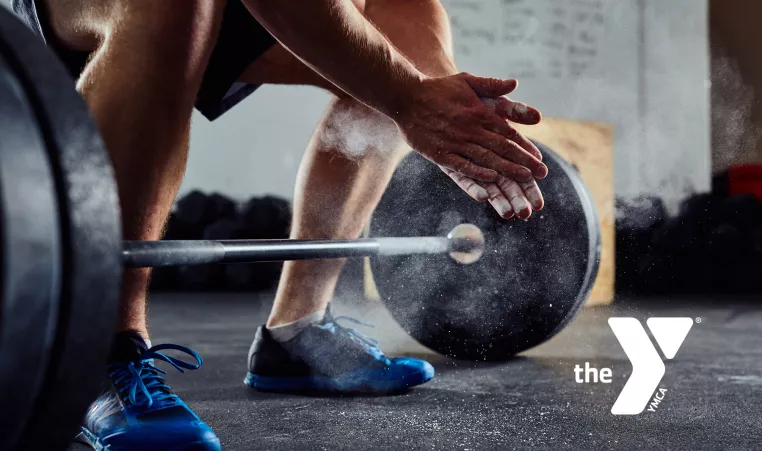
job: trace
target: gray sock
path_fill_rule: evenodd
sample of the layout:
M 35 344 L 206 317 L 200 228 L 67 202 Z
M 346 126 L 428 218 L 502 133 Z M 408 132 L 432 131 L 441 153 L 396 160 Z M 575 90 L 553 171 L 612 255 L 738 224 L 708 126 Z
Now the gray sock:
M 307 315 L 293 322 L 277 326 L 271 328 L 267 328 L 273 338 L 278 342 L 283 343 L 291 340 L 297 336 L 304 328 L 312 324 L 316 324 L 321 323 L 327 311 L 324 309 Z

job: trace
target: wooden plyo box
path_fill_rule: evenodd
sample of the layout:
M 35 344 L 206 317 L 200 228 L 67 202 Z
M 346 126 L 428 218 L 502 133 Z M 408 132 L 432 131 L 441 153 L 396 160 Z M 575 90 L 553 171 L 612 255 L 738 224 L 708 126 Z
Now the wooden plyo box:
M 594 198 L 601 225 L 602 243 L 601 258 L 598 275 L 587 302 L 586 306 L 607 305 L 613 301 L 615 284 L 615 228 L 613 170 L 613 127 L 603 123 L 583 122 L 571 120 L 546 118 L 538 126 L 515 126 L 526 136 L 544 144 L 570 162 L 579 170 L 583 180 Z M 369 259 L 364 262 L 364 295 L 370 300 L 379 300 L 380 296 L 373 280 Z
M 615 217 L 613 173 L 614 156 L 613 147 L 613 127 L 607 124 L 560 119 L 546 118 L 540 124 L 533 126 L 515 126 L 528 137 L 544 144 L 570 162 L 579 170 L 585 184 L 593 196 L 601 224 L 602 244 L 599 272 L 586 306 L 610 304 L 613 300 L 615 291 Z

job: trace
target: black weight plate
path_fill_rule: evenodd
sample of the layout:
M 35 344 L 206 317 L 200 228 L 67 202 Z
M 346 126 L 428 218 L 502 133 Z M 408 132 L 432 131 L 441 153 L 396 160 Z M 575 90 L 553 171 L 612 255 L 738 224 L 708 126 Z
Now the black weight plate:
M 108 157 L 98 132 L 64 67 L 46 46 L 9 12 L 0 9 L 0 40 L 32 104 L 45 139 L 56 182 L 61 229 L 62 252 L 61 297 L 55 345 L 48 367 L 45 384 L 19 444 L 19 448 L 52 450 L 64 448 L 75 434 L 88 406 L 97 395 L 105 373 L 105 363 L 113 333 L 122 274 L 121 261 L 121 239 L 117 193 Z
M 55 336 L 60 292 L 60 262 L 61 256 L 56 188 L 44 141 L 20 83 L 2 56 L 3 49 L 0 44 L 0 281 L 2 289 L 0 296 L 0 390 L 3 402 L 0 414 L 0 449 L 12 449 L 34 406 L 45 377 L 49 357 Z
M 575 169 L 546 147 L 539 145 L 550 172 L 549 177 L 539 182 L 546 199 L 546 209 L 535 214 L 529 221 L 501 220 L 488 203 L 474 202 L 437 167 L 416 154 L 407 156 L 398 168 L 373 217 L 371 231 L 372 236 L 444 236 L 459 223 L 472 223 L 481 228 L 486 237 L 486 250 L 483 258 L 473 265 L 459 265 L 446 255 L 382 257 L 372 259 L 372 271 L 380 295 L 393 316 L 408 333 L 431 349 L 456 358 L 472 360 L 503 360 L 543 342 L 559 331 L 579 309 L 588 295 L 597 272 L 600 250 L 600 230 L 597 215 L 589 194 Z

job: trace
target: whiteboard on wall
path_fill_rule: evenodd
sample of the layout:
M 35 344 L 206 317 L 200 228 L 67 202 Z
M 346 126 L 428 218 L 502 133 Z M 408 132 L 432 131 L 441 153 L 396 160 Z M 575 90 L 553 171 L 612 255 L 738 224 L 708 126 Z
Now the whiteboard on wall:
M 615 186 L 618 197 L 631 197 L 643 194 L 660 195 L 673 207 L 687 194 L 709 189 L 710 169 L 708 6 L 705 0 L 442 0 L 451 18 L 457 63 L 460 69 L 479 75 L 519 79 L 520 87 L 513 97 L 536 106 L 547 116 L 607 122 L 615 127 Z

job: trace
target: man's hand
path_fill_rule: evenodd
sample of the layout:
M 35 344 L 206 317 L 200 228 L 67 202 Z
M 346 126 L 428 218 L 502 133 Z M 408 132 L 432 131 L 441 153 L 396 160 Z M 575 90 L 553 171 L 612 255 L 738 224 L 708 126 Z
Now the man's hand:
M 436 126 L 448 121 L 447 115 L 432 115 L 435 121 L 428 129 L 417 124 L 412 127 L 413 133 L 405 137 L 408 141 L 423 142 L 416 149 L 429 159 L 438 163 L 440 168 L 471 197 L 480 202 L 489 201 L 500 216 L 506 219 L 516 216 L 520 219 L 527 219 L 533 211 L 540 211 L 544 206 L 544 199 L 535 179 L 547 176 L 547 168 L 541 163 L 542 155 L 534 144 L 505 121 L 529 125 L 541 122 L 541 112 L 525 104 L 513 101 L 504 96 L 516 88 L 517 82 L 513 80 L 484 79 L 460 73 L 471 89 L 484 110 L 472 103 L 473 98 L 466 94 L 453 97 L 467 104 L 471 115 L 477 116 L 470 120 L 454 113 L 449 120 L 453 124 L 453 130 L 437 130 Z M 426 155 L 427 149 L 423 145 L 427 135 L 435 137 L 430 139 L 451 152 L 441 152 L 435 156 Z M 479 140 L 472 138 L 477 133 L 489 138 Z M 482 161 L 470 157 L 475 154 L 484 156 Z M 458 144 L 458 137 L 466 144 Z M 435 142 L 437 136 L 445 136 Z M 487 171 L 497 172 L 496 176 Z M 444 165 L 439 161 L 448 161 Z M 401 131 L 405 125 L 400 124 Z
M 544 178 L 547 174 L 547 167 L 542 163 L 540 151 L 505 120 L 531 124 L 539 122 L 541 115 L 537 110 L 501 97 L 513 91 L 517 85 L 517 80 L 503 80 L 477 77 L 464 73 L 452 76 L 439 78 L 426 78 L 415 88 L 410 90 L 410 97 L 404 101 L 399 111 L 392 116 L 405 139 L 412 148 L 444 169 L 455 172 L 478 182 L 497 183 L 504 179 L 525 183 L 531 182 L 535 178 Z M 494 98 L 496 103 L 492 109 L 480 98 Z
M 462 189 L 471 197 L 480 202 L 488 201 L 500 216 L 505 219 L 510 219 L 515 216 L 521 219 L 528 219 L 534 211 L 540 211 L 544 206 L 544 199 L 535 179 L 520 183 L 510 179 L 502 178 L 496 183 L 477 182 L 459 173 L 440 166 L 443 171 Z

